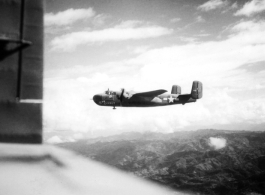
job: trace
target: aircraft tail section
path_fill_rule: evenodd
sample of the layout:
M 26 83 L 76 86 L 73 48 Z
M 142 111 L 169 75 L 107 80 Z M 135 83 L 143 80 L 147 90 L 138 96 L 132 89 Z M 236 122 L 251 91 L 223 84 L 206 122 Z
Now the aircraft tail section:
M 173 85 L 172 87 L 171 94 L 181 94 L 181 87 L 177 85 Z
M 191 97 L 194 99 L 198 99 L 202 98 L 203 92 L 203 86 L 201 82 L 199 81 L 193 81 L 193 83 L 191 93 Z

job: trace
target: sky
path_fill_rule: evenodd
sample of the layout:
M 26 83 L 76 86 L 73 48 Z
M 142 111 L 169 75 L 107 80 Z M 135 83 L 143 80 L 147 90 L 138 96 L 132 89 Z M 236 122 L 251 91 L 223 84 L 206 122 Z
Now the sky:
M 106 136 L 129 131 L 143 132 L 147 131 L 169 133 L 177 131 L 202 129 L 206 128 L 234 130 L 264 130 L 265 120 L 265 0 L 155 0 L 46 0 L 44 21 L 45 25 L 44 72 L 44 90 L 43 121 L 45 141 L 50 142 L 74 141 L 84 138 L 100 136 Z M 164 107 L 146 108 L 124 108 L 118 107 L 115 111 L 110 107 L 102 107 L 95 104 L 91 99 L 96 94 L 109 90 L 119 90 L 123 88 L 140 92 L 160 89 L 164 89 L 170 92 L 172 85 L 180 85 L 183 93 L 189 94 L 193 80 L 200 80 L 203 84 L 203 98 L 194 103 Z

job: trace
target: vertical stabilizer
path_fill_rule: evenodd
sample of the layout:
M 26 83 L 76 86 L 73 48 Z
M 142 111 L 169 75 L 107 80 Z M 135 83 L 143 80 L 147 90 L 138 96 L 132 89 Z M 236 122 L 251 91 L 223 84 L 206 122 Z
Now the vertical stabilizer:
M 191 95 L 193 99 L 198 99 L 202 98 L 203 92 L 203 87 L 201 82 L 199 81 L 193 81 L 192 89 L 191 91 Z
M 177 85 L 173 85 L 172 87 L 171 94 L 181 94 L 181 87 Z

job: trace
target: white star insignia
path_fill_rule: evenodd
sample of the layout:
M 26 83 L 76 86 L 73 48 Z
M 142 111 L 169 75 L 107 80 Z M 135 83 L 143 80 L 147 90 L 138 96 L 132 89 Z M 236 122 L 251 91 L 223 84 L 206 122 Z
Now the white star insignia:
M 171 95 L 168 99 L 170 104 L 172 102 L 173 104 L 175 97 L 174 99 Z

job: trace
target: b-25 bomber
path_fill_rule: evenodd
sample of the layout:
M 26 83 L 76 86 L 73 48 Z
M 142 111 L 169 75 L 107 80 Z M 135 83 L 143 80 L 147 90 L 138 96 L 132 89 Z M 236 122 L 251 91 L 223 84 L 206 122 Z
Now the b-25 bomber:
M 108 89 L 105 93 L 99 94 L 94 95 L 93 99 L 96 104 L 100 106 L 110 106 L 114 109 L 119 106 L 124 107 L 149 107 L 164 106 L 180 104 L 184 104 L 194 102 L 198 99 L 202 98 L 203 91 L 203 87 L 201 81 L 193 81 L 191 93 L 189 94 L 181 94 L 181 87 L 177 85 L 172 86 L 171 94 L 165 92 L 168 92 L 163 89 L 145 92 L 139 92 L 141 93 L 130 91 L 125 91 L 125 89 L 121 89 L 121 91 L 111 91 Z

